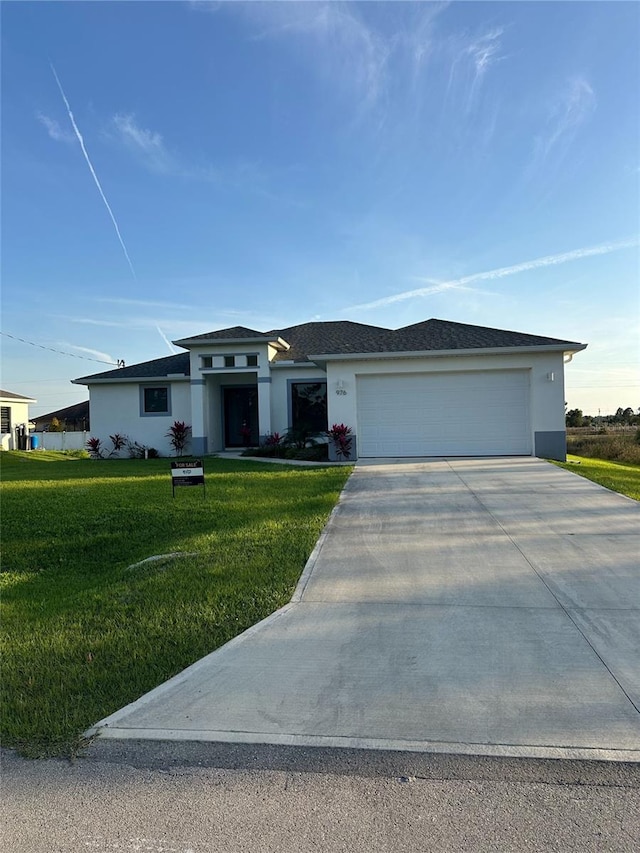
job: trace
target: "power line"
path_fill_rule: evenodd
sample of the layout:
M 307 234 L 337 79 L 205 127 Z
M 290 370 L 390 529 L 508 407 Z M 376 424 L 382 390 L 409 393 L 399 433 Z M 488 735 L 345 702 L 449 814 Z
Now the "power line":
M 45 346 L 10 334 L 5 332 L 0 331 L 1 335 L 5 336 L 17 341 L 39 348 L 83 360 L 116 366 L 120 366 L 116 362 L 112 362 L 79 355 Z

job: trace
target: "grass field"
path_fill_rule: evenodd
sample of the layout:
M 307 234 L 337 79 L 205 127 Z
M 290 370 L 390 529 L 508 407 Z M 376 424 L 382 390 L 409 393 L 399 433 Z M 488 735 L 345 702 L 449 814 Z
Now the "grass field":
M 206 497 L 201 487 L 178 489 L 173 499 L 168 460 L 99 461 L 70 459 L 45 451 L 31 454 L 1 452 L 3 537 L 2 570 L 2 742 L 31 755 L 72 754 L 81 742 L 81 731 L 232 638 L 288 601 L 306 561 L 349 474 L 348 467 L 298 468 L 247 461 L 205 460 Z M 149 556 L 183 554 L 133 566 Z
M 567 463 L 553 463 L 559 466 L 602 485 L 612 490 L 640 501 L 640 465 L 624 464 L 568 454 Z
M 600 459 L 633 465 L 640 465 L 640 444 L 637 439 L 635 428 L 623 432 L 619 431 L 607 433 L 586 433 L 582 431 L 567 432 L 567 452 L 573 455 L 595 459 Z

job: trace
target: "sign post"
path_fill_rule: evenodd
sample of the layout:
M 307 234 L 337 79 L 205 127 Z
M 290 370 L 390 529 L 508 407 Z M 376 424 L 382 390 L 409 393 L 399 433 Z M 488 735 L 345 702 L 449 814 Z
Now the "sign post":
M 173 496 L 175 499 L 175 487 L 192 486 L 203 485 L 203 494 L 206 494 L 206 490 L 203 464 L 201 460 L 192 460 L 190 461 L 177 461 L 171 463 L 172 485 Z

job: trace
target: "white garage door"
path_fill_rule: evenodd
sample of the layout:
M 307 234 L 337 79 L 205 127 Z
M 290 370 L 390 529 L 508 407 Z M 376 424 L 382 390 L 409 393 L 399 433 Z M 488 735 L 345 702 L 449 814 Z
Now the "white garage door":
M 529 372 L 524 370 L 506 370 L 458 373 L 374 375 L 357 377 L 358 435 L 358 455 L 365 457 L 531 455 L 531 429 L 529 411 Z

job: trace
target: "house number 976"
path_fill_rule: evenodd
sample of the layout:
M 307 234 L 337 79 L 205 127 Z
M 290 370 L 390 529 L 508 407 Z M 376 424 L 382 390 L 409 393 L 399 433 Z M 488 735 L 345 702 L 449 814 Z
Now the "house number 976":
M 342 396 L 346 396 L 347 395 L 347 391 L 343 389 L 336 389 L 336 395 Z

